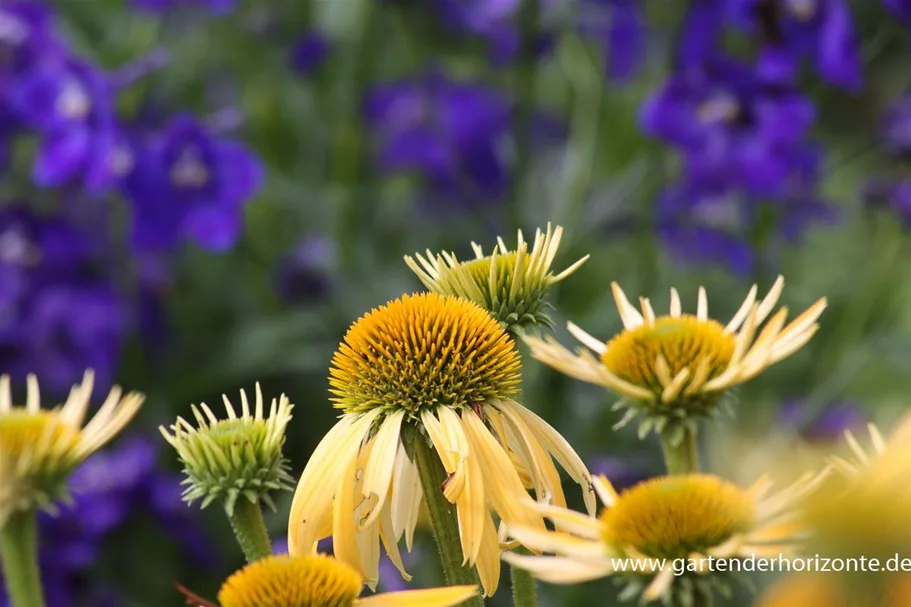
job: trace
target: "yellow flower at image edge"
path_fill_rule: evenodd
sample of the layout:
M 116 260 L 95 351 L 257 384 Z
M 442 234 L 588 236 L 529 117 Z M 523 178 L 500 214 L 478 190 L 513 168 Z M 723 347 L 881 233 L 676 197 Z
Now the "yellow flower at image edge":
M 123 397 L 121 389 L 115 386 L 89 423 L 82 427 L 90 404 L 94 380 L 93 372 L 87 371 L 81 384 L 74 386 L 62 407 L 41 409 L 38 379 L 33 375 L 28 375 L 26 405 L 13 406 L 11 383 L 9 376 L 0 376 L 0 529 L 13 513 L 36 508 L 53 509 L 54 502 L 67 498 L 66 481 L 72 471 L 90 455 L 103 446 L 121 431 L 134 416 L 144 401 L 144 395 L 132 392 Z
M 402 297 L 368 313 L 351 326 L 331 363 L 330 380 L 334 403 L 345 414 L 317 446 L 301 476 L 291 508 L 288 540 L 291 554 L 310 554 L 320 539 L 332 534 L 335 556 L 355 568 L 372 586 L 377 582 L 380 539 L 394 564 L 407 579 L 397 544 L 403 536 L 410 551 L 423 495 L 417 467 L 402 437 L 409 432 L 432 445 L 448 476 L 441 492 L 456 507 L 464 564 L 477 567 L 486 595 L 494 594 L 500 575 L 498 532 L 488 506 L 507 524 L 518 523 L 544 530 L 542 515 L 524 505 L 532 488 L 537 499 L 560 505 L 566 504 L 554 457 L 583 488 L 587 506 L 592 512 L 595 506 L 587 469 L 563 437 L 542 419 L 510 398 L 518 389 L 520 361 L 514 342 L 489 313 L 469 300 L 430 293 Z
M 696 315 L 683 314 L 678 292 L 671 288 L 670 315 L 656 317 L 648 298 L 640 298 L 641 312 L 634 307 L 616 283 L 611 285 L 625 331 L 604 343 L 570 322 L 568 329 L 587 349 L 572 353 L 553 339 L 525 338 L 534 357 L 563 373 L 580 380 L 604 386 L 623 396 L 629 409 L 620 426 L 640 414 L 645 415 L 643 434 L 654 426 L 661 431 L 669 423 L 715 414 L 720 398 L 727 389 L 752 378 L 771 365 L 789 356 L 806 344 L 818 329 L 817 320 L 827 304 L 824 297 L 785 327 L 788 310 L 783 308 L 773 315 L 760 331 L 760 326 L 769 318 L 783 290 L 784 280 L 779 277 L 765 298 L 757 303 L 757 286 L 753 287 L 732 320 L 726 326 L 709 318 L 706 291 L 700 287 Z
M 745 490 L 714 475 L 692 474 L 660 477 L 639 484 L 621 494 L 617 493 L 605 476 L 593 480 L 595 488 L 606 507 L 598 519 L 544 503 L 533 506 L 554 523 L 556 532 L 511 525 L 508 534 L 528 548 L 554 556 L 529 556 L 507 553 L 502 558 L 514 566 L 528 570 L 537 578 L 550 583 L 571 584 L 613 575 L 628 575 L 631 588 L 638 593 L 643 575 L 650 579 L 642 594 L 645 600 L 667 599 L 668 593 L 707 592 L 722 581 L 719 575 L 707 575 L 707 557 L 730 559 L 749 556 L 771 556 L 789 552 L 788 543 L 798 530 L 791 511 L 797 501 L 818 485 L 822 475 L 807 475 L 782 492 L 769 496 L 770 483 L 764 478 Z M 673 580 L 687 572 L 691 573 L 690 584 L 677 586 Z M 681 570 L 687 563 L 691 569 Z
M 477 594 L 477 589 L 472 586 L 459 586 L 388 593 L 358 599 L 364 581 L 350 566 L 324 555 L 293 557 L 284 555 L 267 557 L 246 566 L 229 577 L 222 586 L 218 594 L 219 605 L 214 605 L 190 593 L 186 593 L 191 603 L 206 607 L 448 607 L 456 605 Z
M 852 595 L 844 577 L 838 575 L 814 573 L 786 576 L 762 594 L 752 607 L 911 607 L 911 574 L 890 575 L 885 587 L 876 592 L 860 590 L 860 596 Z

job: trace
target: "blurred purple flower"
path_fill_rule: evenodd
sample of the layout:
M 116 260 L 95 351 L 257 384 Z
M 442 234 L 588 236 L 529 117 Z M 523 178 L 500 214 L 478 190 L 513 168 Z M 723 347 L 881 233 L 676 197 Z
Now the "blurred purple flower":
M 783 243 L 798 244 L 812 224 L 832 224 L 838 217 L 834 206 L 819 197 L 820 155 L 814 147 L 804 147 L 793 151 L 782 159 L 791 166 L 782 188 L 776 195 L 760 199 L 736 188 L 717 191 L 689 186 L 685 183 L 666 190 L 659 198 L 657 209 L 658 231 L 666 246 L 677 259 L 693 263 L 720 263 L 737 275 L 748 276 L 754 273 L 759 265 L 775 271 Z M 755 250 L 754 235 L 760 230 L 765 231 L 762 251 Z
M 786 187 L 790 168 L 789 157 L 791 150 L 801 144 L 816 116 L 812 102 L 795 90 L 762 81 L 749 67 L 728 58 L 717 56 L 698 66 L 685 67 L 647 100 L 641 111 L 640 122 L 646 133 L 675 147 L 684 154 L 686 179 L 695 188 L 719 191 L 735 187 L 756 195 L 775 195 Z
M 59 60 L 45 60 L 19 76 L 10 92 L 11 105 L 17 118 L 26 126 L 36 129 L 42 137 L 33 172 L 33 179 L 38 186 L 49 187 L 60 186 L 80 177 L 91 192 L 99 192 L 111 183 L 109 159 L 115 140 L 116 127 L 113 106 L 113 95 L 103 75 L 87 62 L 66 58 Z
M 5 59 L 0 65 L 0 99 L 7 103 L 10 89 L 22 73 L 32 68 L 41 59 L 62 55 L 64 47 L 58 38 L 54 27 L 51 10 L 46 4 L 29 0 L 21 1 L 14 0 L 3 3 L 0 7 L 0 55 Z
M 884 112 L 882 128 L 882 137 L 888 152 L 899 157 L 905 157 L 911 154 L 911 91 L 906 91 Z
M 583 35 L 599 44 L 603 48 L 606 59 L 606 67 L 608 76 L 618 81 L 626 81 L 637 73 L 646 51 L 646 28 L 644 10 L 639 0 L 583 0 L 580 8 L 579 27 Z
M 510 133 L 511 104 L 501 94 L 480 84 L 453 81 L 437 72 L 422 78 L 401 81 L 377 87 L 366 99 L 365 114 L 377 137 L 376 163 L 385 171 L 416 171 L 421 174 L 431 191 L 456 192 L 456 197 L 468 204 L 495 201 L 508 190 L 509 178 L 504 145 Z
M 324 236 L 311 236 L 302 240 L 280 260 L 275 270 L 273 280 L 276 291 L 285 302 L 298 303 L 315 300 L 323 296 L 331 289 L 333 272 L 336 261 L 335 243 L 332 239 Z
M 86 368 L 94 367 L 99 385 L 110 382 L 116 368 L 119 351 L 129 319 L 109 274 L 109 262 L 87 237 L 68 221 L 55 217 L 42 217 L 21 205 L 12 205 L 0 210 L 0 294 L 0 368 L 16 377 L 35 372 L 50 392 L 66 392 L 72 384 L 79 380 Z
M 899 19 L 904 22 L 906 26 L 911 24 L 911 0 L 883 0 L 883 4 Z
M 786 402 L 779 411 L 778 420 L 782 426 L 796 429 L 804 440 L 811 442 L 826 442 L 842 440 L 845 431 L 856 431 L 867 423 L 867 418 L 857 404 L 847 403 L 833 403 L 814 415 L 810 415 L 805 402 L 794 399 Z
M 655 475 L 640 463 L 635 462 L 628 458 L 624 459 L 612 456 L 599 456 L 587 462 L 590 473 L 595 476 L 600 475 L 606 476 L 617 491 L 623 491 Z
M 758 71 L 764 78 L 791 84 L 796 78 L 800 62 L 805 57 L 811 57 L 821 77 L 832 84 L 857 91 L 862 85 L 860 48 L 847 4 L 844 0 L 726 0 L 735 22 L 758 35 L 764 44 L 759 58 Z
M 226 14 L 234 10 L 238 4 L 238 0 L 131 0 L 132 4 L 137 7 L 144 10 L 160 13 L 176 9 L 182 6 L 187 6 L 200 7 L 210 11 L 214 14 Z
M 164 130 L 145 141 L 133 144 L 131 166 L 122 181 L 124 192 L 134 205 L 133 240 L 136 247 L 145 250 L 164 250 L 173 247 L 183 238 L 188 238 L 207 250 L 221 252 L 233 247 L 241 231 L 243 207 L 261 187 L 264 177 L 262 164 L 247 148 L 236 142 L 218 137 L 202 124 L 189 116 L 177 116 Z
M 290 63 L 293 69 L 300 74 L 305 75 L 309 74 L 318 69 L 324 62 L 329 54 L 331 47 L 330 41 L 322 34 L 318 32 L 309 32 L 299 39 L 291 49 Z
M 888 208 L 898 216 L 907 228 L 911 228 L 911 179 L 898 177 L 899 178 L 878 178 L 870 181 L 864 185 L 862 196 L 866 204 L 872 208 Z

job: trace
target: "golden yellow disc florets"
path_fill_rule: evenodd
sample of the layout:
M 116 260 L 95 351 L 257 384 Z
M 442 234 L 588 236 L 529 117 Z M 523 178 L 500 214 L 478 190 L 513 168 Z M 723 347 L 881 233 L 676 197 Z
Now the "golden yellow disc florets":
M 413 415 L 423 409 L 441 406 L 460 408 L 490 399 L 505 397 L 516 393 L 519 380 L 520 357 L 513 341 L 488 312 L 469 300 L 432 293 L 424 293 L 400 298 L 370 312 L 354 323 L 334 356 L 330 370 L 330 384 L 336 406 L 350 412 L 366 411 L 378 407 L 391 410 L 402 409 Z
M 358 597 L 363 584 L 362 578 L 349 566 L 326 555 L 310 555 L 296 557 L 281 555 L 267 557 L 249 564 L 229 577 L 222 586 L 218 594 L 218 601 L 222 607 L 350 607 Z
M 599 516 L 605 528 L 602 539 L 607 545 L 618 548 L 630 547 L 647 556 L 658 558 L 682 558 L 695 551 L 700 552 L 721 544 L 733 536 L 751 528 L 755 515 L 754 501 L 748 495 L 736 486 L 715 476 L 695 474 L 661 477 L 644 482 L 622 493 L 616 503 Z
M 29 412 L 23 409 L 14 409 L 9 413 L 0 417 L 0 458 L 14 460 L 41 445 L 50 445 L 53 451 L 45 454 L 52 457 L 67 452 L 78 444 L 80 436 L 79 430 L 63 422 L 56 413 L 49 411 Z
M 687 367 L 694 373 L 701 360 L 708 359 L 709 368 L 708 381 L 720 374 L 731 360 L 735 345 L 735 335 L 724 332 L 724 326 L 713 320 L 700 320 L 693 316 L 663 317 L 656 319 L 654 325 L 644 324 L 634 329 L 622 332 L 610 341 L 602 357 L 602 362 L 609 371 L 624 380 L 638 386 L 648 387 L 660 393 L 663 388 L 655 370 L 658 357 L 662 355 L 667 364 L 672 378 Z

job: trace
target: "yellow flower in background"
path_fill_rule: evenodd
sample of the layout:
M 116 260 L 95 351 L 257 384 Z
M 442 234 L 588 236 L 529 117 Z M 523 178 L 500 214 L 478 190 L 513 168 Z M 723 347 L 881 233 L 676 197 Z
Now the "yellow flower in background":
M 700 287 L 696 315 L 683 314 L 678 291 L 671 289 L 670 315 L 657 316 L 647 298 L 640 298 L 641 312 L 634 307 L 616 282 L 611 287 L 625 329 L 605 343 L 570 322 L 568 329 L 585 348 L 573 353 L 551 338 L 526 337 L 534 357 L 561 372 L 577 379 L 609 388 L 626 399 L 627 414 L 620 427 L 641 413 L 646 417 L 640 429 L 643 435 L 654 427 L 661 432 L 668 425 L 715 414 L 721 397 L 725 391 L 756 376 L 767 367 L 791 355 L 809 341 L 818 329 L 817 320 L 827 305 L 824 297 L 785 327 L 788 309 L 782 308 L 772 315 L 785 284 L 780 276 L 765 297 L 757 303 L 757 286 L 753 286 L 734 317 L 725 326 L 709 317 L 706 291 Z
M 845 431 L 846 443 L 850 452 L 847 457 L 833 456 L 830 463 L 848 477 L 858 477 L 865 473 L 873 472 L 876 476 L 884 476 L 888 474 L 906 475 L 911 473 L 911 414 L 897 424 L 888 441 L 884 437 L 876 425 L 868 423 L 869 447 L 865 448 L 850 430 Z
M 859 593 L 852 593 L 851 584 L 842 576 L 823 573 L 797 574 L 786 576 L 761 595 L 753 607 L 911 607 L 911 574 L 906 573 L 889 576 L 887 584 L 881 589 L 860 589 Z
M 93 371 L 86 371 L 83 382 L 74 386 L 64 404 L 53 409 L 42 409 L 38 381 L 34 375 L 28 375 L 26 402 L 24 406 L 13 406 L 10 377 L 0 376 L 0 529 L 4 526 L 9 517 L 15 513 L 36 508 L 53 509 L 54 502 L 68 498 L 66 482 L 72 471 L 90 455 L 105 445 L 129 423 L 142 405 L 145 396 L 134 391 L 123 397 L 120 387 L 114 386 L 106 399 L 90 421 L 83 427 L 90 403 L 94 380 Z
M 428 250 L 425 255 L 405 256 L 405 262 L 431 292 L 469 299 L 489 311 L 506 330 L 519 334 L 533 327 L 542 326 L 553 329 L 553 324 L 546 311 L 551 307 L 545 300 L 548 289 L 573 273 L 589 258 L 588 254 L 557 275 L 550 271 L 559 246 L 563 229 L 558 225 L 554 230 L 549 223 L 545 233 L 538 229 L 530 252 L 521 230 L 518 231 L 518 242 L 515 250 L 509 249 L 501 237 L 489 256 L 485 255 L 481 246 L 472 242 L 476 259 L 461 263 L 452 252 L 433 253 Z
M 289 518 L 288 542 L 291 554 L 310 554 L 320 539 L 331 534 L 336 557 L 350 565 L 372 585 L 377 582 L 380 539 L 391 559 L 407 580 L 397 544 L 404 534 L 409 551 L 423 495 L 415 459 L 406 449 L 408 432 L 433 447 L 448 475 L 441 490 L 447 501 L 456 505 L 464 564 L 477 567 L 486 595 L 495 592 L 500 574 L 498 533 L 488 506 L 507 524 L 517 523 L 544 530 L 542 514 L 525 506 L 528 495 L 524 478 L 539 500 L 566 505 L 554 457 L 581 486 L 590 509 L 595 506 L 587 468 L 561 435 L 539 417 L 510 398 L 518 391 L 520 360 L 513 341 L 488 312 L 469 300 L 430 293 L 402 297 L 370 312 L 352 325 L 335 355 L 329 372 L 334 404 L 345 413 L 315 449 L 298 483 Z
M 796 503 L 816 487 L 823 476 L 809 474 L 778 494 L 768 495 L 772 483 L 763 478 L 746 490 L 709 473 L 659 477 L 646 481 L 618 494 L 606 477 L 595 478 L 593 484 L 606 508 L 597 519 L 544 503 L 533 506 L 554 523 L 557 532 L 521 526 L 509 526 L 507 534 L 533 550 L 553 555 L 529 556 L 506 553 L 502 557 L 513 566 L 526 569 L 542 581 L 559 584 L 572 584 L 612 575 L 628 576 L 629 585 L 625 594 L 630 597 L 641 592 L 644 600 L 670 599 L 673 595 L 682 605 L 693 599 L 692 593 L 710 593 L 712 587 L 725 587 L 722 574 L 708 572 L 708 558 L 733 559 L 750 556 L 771 556 L 790 552 L 790 544 L 798 533 L 793 510 Z M 686 584 L 674 584 L 675 579 L 689 579 Z
M 312 555 L 296 557 L 283 555 L 267 557 L 250 564 L 231 575 L 223 584 L 218 594 L 218 606 L 180 588 L 190 603 L 204 607 L 451 607 L 477 595 L 477 588 L 470 586 L 459 586 L 379 594 L 359 599 L 364 579 L 348 565 L 324 555 Z
M 257 382 L 254 405 L 252 409 L 245 392 L 241 390 L 241 408 L 239 417 L 227 396 L 222 396 L 227 418 L 219 420 L 206 404 L 191 407 L 197 427 L 179 416 L 169 430 L 159 427 L 162 436 L 176 451 L 184 469 L 186 489 L 181 497 L 190 504 L 202 499 L 201 508 L 205 508 L 217 499 L 222 503 L 228 515 L 232 515 L 238 498 L 253 504 L 264 503 L 274 511 L 275 507 L 269 492 L 275 490 L 290 490 L 294 479 L 288 474 L 288 463 L 283 456 L 282 450 L 285 440 L 285 430 L 292 417 L 293 406 L 284 394 L 278 399 L 272 399 L 267 416 L 261 389 Z

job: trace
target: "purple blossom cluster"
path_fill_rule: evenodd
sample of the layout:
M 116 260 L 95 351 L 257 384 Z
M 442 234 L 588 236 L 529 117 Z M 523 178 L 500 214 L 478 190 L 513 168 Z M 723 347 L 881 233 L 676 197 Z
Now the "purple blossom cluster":
M 911 177 L 906 169 L 908 159 L 911 154 L 911 91 L 906 91 L 888 108 L 883 117 L 881 136 L 884 150 L 896 168 L 891 174 L 878 177 L 865 184 L 863 194 L 865 201 L 873 207 L 886 207 L 897 215 L 906 226 L 911 227 Z
M 645 132 L 677 149 L 682 157 L 682 178 L 662 194 L 658 204 L 659 232 L 676 256 L 700 262 L 719 261 L 741 275 L 773 262 L 768 253 L 779 249 L 769 238 L 797 241 L 811 223 L 834 220 L 834 210 L 817 193 L 823 159 L 822 151 L 808 137 L 817 115 L 813 102 L 801 92 L 797 78 L 798 66 L 809 56 L 825 81 L 853 90 L 861 86 L 859 52 L 847 9 L 841 0 L 799 2 L 794 0 L 697 0 L 690 9 L 681 34 L 675 71 L 664 85 L 642 106 L 641 125 Z M 756 44 L 756 55 L 751 61 L 736 58 L 723 47 L 723 35 L 728 29 L 746 32 Z
M 92 455 L 73 475 L 69 481 L 74 503 L 63 507 L 57 516 L 42 515 L 39 521 L 40 566 L 48 605 L 56 607 L 74 607 L 78 605 L 91 605 L 95 607 L 114 607 L 123 604 L 113 586 L 102 584 L 93 569 L 106 541 L 119 530 L 132 523 L 157 525 L 173 542 L 175 550 L 199 567 L 211 566 L 213 557 L 211 542 L 201 530 L 194 511 L 187 509 L 180 497 L 180 477 L 164 473 L 156 468 L 157 454 L 156 443 L 144 437 L 133 437 L 121 441 L 115 448 Z M 8 607 L 7 598 L 0 575 L 0 607 Z
M 554 47 L 560 29 L 568 27 L 576 31 L 602 49 L 607 77 L 621 82 L 636 74 L 645 54 L 645 27 L 642 3 L 635 0 L 582 0 L 578 3 L 565 0 L 433 0 L 432 4 L 447 28 L 458 33 L 466 33 L 479 37 L 487 42 L 491 58 L 497 64 L 511 64 L 521 57 L 524 37 L 529 36 L 534 57 L 546 56 Z M 536 16 L 532 31 L 525 32 L 521 12 L 531 3 L 538 5 L 534 8 Z
M 263 169 L 255 154 L 220 131 L 216 121 L 182 113 L 156 120 L 118 115 L 118 96 L 138 80 L 166 66 L 166 53 L 157 50 L 117 70 L 106 71 L 72 49 L 58 28 L 51 5 L 35 0 L 17 0 L 0 5 L 0 104 L 1 170 L 9 172 L 14 152 L 36 140 L 30 175 L 36 200 L 6 203 L 0 209 L 0 366 L 17 377 L 34 371 L 52 391 L 61 392 L 78 379 L 86 367 L 94 367 L 100 380 L 110 380 L 115 372 L 121 343 L 144 313 L 145 299 L 126 300 L 125 285 L 114 282 L 116 270 L 139 277 L 138 292 L 153 293 L 156 284 L 145 284 L 142 268 L 151 265 L 167 269 L 169 254 L 186 240 L 214 253 L 233 248 L 242 230 L 243 209 L 263 184 Z M 115 200 L 129 208 L 129 252 L 116 251 L 107 227 L 115 222 Z M 233 2 L 207 2 L 209 9 L 229 9 Z M 167 9 L 175 2 L 143 2 Z

